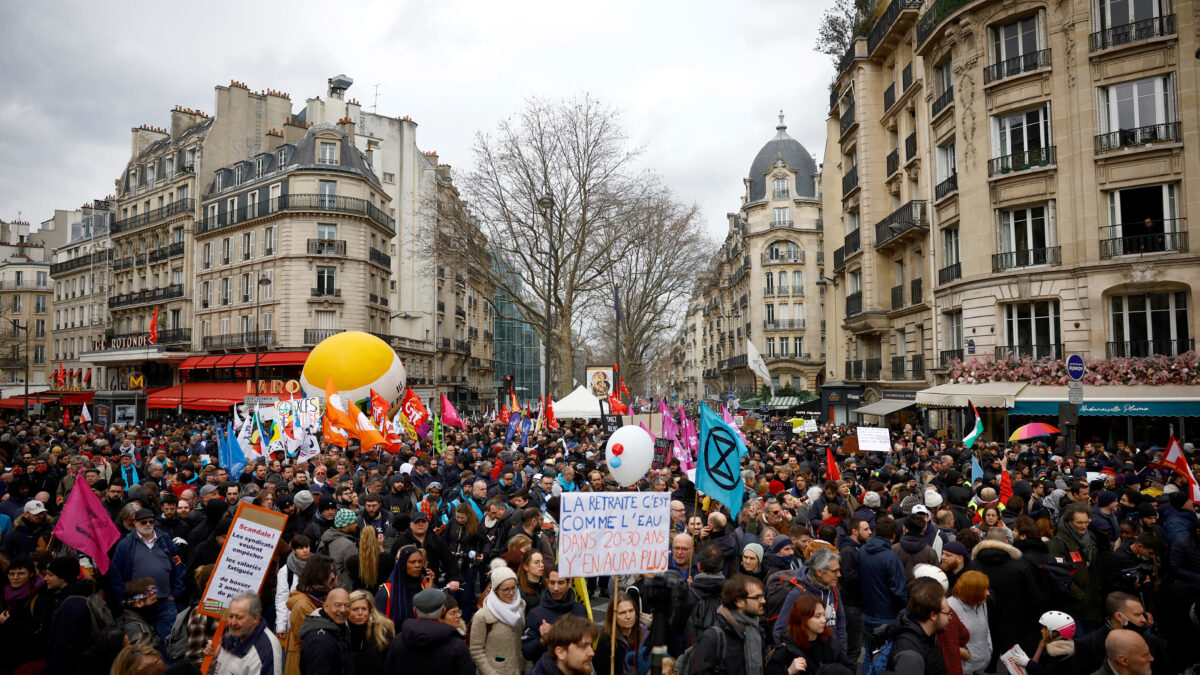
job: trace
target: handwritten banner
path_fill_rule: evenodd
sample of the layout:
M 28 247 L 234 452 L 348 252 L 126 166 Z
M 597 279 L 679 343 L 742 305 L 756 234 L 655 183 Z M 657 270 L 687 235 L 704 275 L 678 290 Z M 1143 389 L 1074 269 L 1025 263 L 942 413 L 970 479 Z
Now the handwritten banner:
M 890 436 L 888 428 L 870 427 L 863 427 L 859 426 L 857 430 L 859 449 L 865 452 L 891 452 Z
M 239 506 L 209 582 L 204 591 L 197 611 L 210 617 L 221 618 L 232 600 L 238 595 L 247 591 L 259 593 L 287 519 L 286 515 L 243 502 Z
M 668 528 L 670 494 L 663 493 L 595 492 L 591 493 L 565 492 L 561 495 L 560 516 L 559 565 L 563 577 L 590 577 L 631 574 L 652 574 L 666 571 L 669 558 Z

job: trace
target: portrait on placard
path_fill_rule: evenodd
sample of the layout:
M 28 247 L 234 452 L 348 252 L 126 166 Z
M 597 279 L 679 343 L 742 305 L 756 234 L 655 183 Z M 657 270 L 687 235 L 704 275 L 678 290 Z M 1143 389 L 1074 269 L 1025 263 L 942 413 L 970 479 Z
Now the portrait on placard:
M 598 398 L 607 398 L 613 391 L 614 374 L 612 366 L 588 366 L 585 370 L 586 381 L 590 392 Z

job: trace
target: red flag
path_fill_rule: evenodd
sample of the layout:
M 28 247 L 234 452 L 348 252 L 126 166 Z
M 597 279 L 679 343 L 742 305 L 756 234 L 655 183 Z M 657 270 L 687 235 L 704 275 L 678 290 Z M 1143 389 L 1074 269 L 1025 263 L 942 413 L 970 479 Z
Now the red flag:
M 1162 459 L 1162 464 L 1188 480 L 1190 487 L 1190 494 L 1189 499 L 1194 502 L 1200 503 L 1200 486 L 1185 458 L 1178 442 L 1172 434 L 1170 438 L 1167 450 Z
M 65 369 L 61 360 L 59 368 L 55 373 L 55 380 L 57 387 L 61 388 L 65 386 Z
M 407 421 L 410 428 L 406 428 L 410 435 L 414 434 L 422 439 L 426 438 L 430 429 L 430 423 L 431 416 L 420 400 L 409 387 L 402 400 L 402 419 Z
M 106 573 L 111 565 L 107 553 L 120 538 L 120 533 L 105 510 L 103 505 L 82 476 L 78 476 L 53 531 L 53 537 L 90 557 L 101 574 Z
M 626 386 L 623 376 L 619 376 L 619 384 L 620 392 L 623 397 L 632 398 L 631 394 Z
M 832 446 L 827 446 L 827 462 L 826 466 L 827 470 L 827 480 L 832 480 L 834 481 L 841 480 L 840 472 L 833 453 Z
M 610 393 L 609 398 L 610 412 L 613 414 L 628 414 L 628 407 L 617 397 L 616 393 Z
M 554 415 L 552 403 L 550 397 L 547 397 L 546 402 L 546 413 L 545 415 L 546 423 L 549 429 L 555 430 L 559 429 L 559 425 Z
M 497 417 L 500 422 L 506 425 L 509 423 L 510 418 L 510 414 L 507 408 L 506 404 L 502 403 Z
M 84 384 L 88 386 L 91 384 L 92 370 L 88 369 L 84 375 Z
M 71 418 L 69 413 L 69 409 L 65 406 L 63 408 L 63 413 L 62 422 L 64 426 L 70 426 L 71 422 Z
M 398 451 L 402 441 L 396 424 L 388 418 L 389 405 L 386 399 L 372 389 L 369 396 L 371 415 L 372 420 L 386 439 L 387 449 L 392 452 Z
M 519 412 L 519 404 L 514 391 L 510 386 L 510 403 L 512 412 Z
M 158 340 L 158 315 L 159 309 L 156 305 L 151 321 L 147 340 L 149 344 L 156 344 Z

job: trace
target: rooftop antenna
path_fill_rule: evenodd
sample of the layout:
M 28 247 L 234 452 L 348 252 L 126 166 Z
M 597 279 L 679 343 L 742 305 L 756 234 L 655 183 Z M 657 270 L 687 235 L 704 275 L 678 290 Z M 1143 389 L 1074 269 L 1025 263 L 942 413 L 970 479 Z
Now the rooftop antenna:
M 374 100 L 372 108 L 372 112 L 375 113 L 377 112 L 377 106 L 380 83 L 376 83 L 374 86 L 375 89 Z

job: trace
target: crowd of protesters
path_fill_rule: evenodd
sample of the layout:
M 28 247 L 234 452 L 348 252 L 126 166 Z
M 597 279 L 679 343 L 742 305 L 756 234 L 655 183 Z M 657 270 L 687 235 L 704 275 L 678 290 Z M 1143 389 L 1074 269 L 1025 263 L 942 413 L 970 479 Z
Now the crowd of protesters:
M 700 493 L 675 459 L 630 489 L 671 492 L 669 570 L 657 578 L 629 576 L 578 583 L 559 574 L 556 564 L 558 506 L 562 492 L 618 490 L 603 465 L 605 435 L 594 425 L 575 423 L 529 439 L 529 448 L 504 446 L 504 426 L 484 419 L 446 430 L 443 451 L 408 443 L 395 452 L 335 448 L 306 463 L 283 457 L 252 460 L 238 476 L 217 463 L 216 433 L 206 420 L 107 428 L 40 420 L 0 422 L 0 564 L 8 579 L 0 599 L 0 671 L 22 675 L 194 673 L 204 664 L 220 675 L 580 674 L 717 673 L 736 675 L 873 672 L 966 674 L 1007 672 L 1006 660 L 1033 674 L 1180 673 L 1200 660 L 1200 527 L 1186 478 L 1161 466 L 1161 449 L 1091 442 L 1069 449 L 1060 440 L 1015 444 L 977 443 L 973 451 L 917 428 L 892 429 L 893 453 L 840 453 L 845 426 L 824 425 L 815 433 L 773 439 L 764 431 L 746 432 L 745 504 L 737 515 Z M 241 501 L 286 514 L 284 533 L 261 592 L 239 596 L 231 604 L 218 640 L 218 620 L 195 611 Z M 108 571 L 53 537 L 56 519 L 80 479 L 95 492 L 121 537 L 109 552 Z M 649 628 L 657 620 L 666 626 L 666 654 L 653 654 Z M 672 600 L 662 606 L 650 600 L 657 582 L 665 581 Z M 971 477 L 973 456 L 983 474 Z

